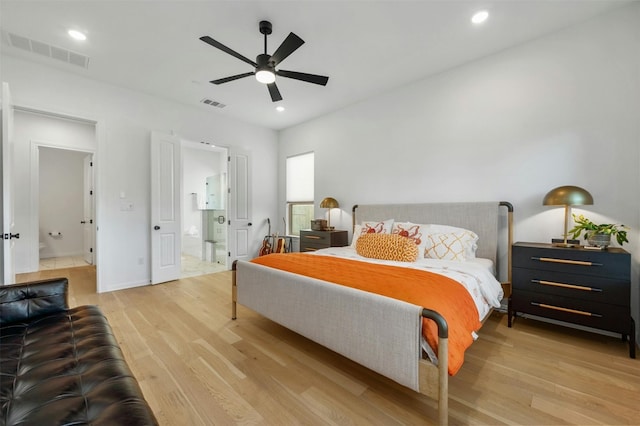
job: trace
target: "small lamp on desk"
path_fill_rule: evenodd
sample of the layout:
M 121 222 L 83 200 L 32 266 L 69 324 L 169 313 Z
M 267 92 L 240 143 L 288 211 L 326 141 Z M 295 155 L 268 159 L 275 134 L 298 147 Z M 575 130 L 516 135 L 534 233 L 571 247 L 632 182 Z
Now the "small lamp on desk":
M 328 216 L 328 225 L 327 230 L 333 230 L 333 226 L 332 228 L 330 222 L 330 217 L 331 209 L 334 208 L 338 208 L 339 204 L 336 199 L 335 199 L 331 197 L 325 197 L 320 203 L 320 207 L 323 208 L 327 208 L 328 210 L 327 214 Z
M 543 205 L 561 206 L 565 207 L 563 242 L 552 243 L 554 246 L 567 247 L 573 247 L 579 245 L 568 241 L 568 224 L 570 209 L 573 205 L 593 205 L 593 197 L 589 192 L 582 188 L 568 185 L 555 188 L 548 192 L 543 199 Z

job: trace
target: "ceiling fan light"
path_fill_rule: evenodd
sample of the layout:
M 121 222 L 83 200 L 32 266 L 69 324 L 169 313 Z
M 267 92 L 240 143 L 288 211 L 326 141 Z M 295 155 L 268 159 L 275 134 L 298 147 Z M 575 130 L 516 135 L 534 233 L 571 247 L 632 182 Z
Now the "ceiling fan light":
M 76 40 L 83 41 L 87 38 L 85 34 L 77 30 L 71 29 L 68 30 L 68 35 L 74 39 Z
M 471 21 L 472 23 L 477 25 L 482 23 L 486 21 L 488 19 L 489 15 L 488 11 L 484 10 L 482 10 L 477 12 L 472 16 Z
M 255 76 L 258 82 L 265 84 L 270 84 L 275 82 L 275 74 L 272 72 L 268 70 L 260 70 L 256 72 Z

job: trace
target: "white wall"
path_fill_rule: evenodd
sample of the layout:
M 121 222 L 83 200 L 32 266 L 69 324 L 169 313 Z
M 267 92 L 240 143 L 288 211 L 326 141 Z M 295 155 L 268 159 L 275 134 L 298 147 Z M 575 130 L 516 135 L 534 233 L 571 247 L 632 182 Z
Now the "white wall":
M 83 152 L 41 147 L 39 151 L 39 230 L 38 235 L 40 240 L 45 246 L 40 251 L 40 258 L 44 258 L 83 255 L 83 227 L 82 222 L 84 214 L 84 159 L 88 154 Z
M 85 78 L 81 75 L 3 55 L 0 64 L 1 78 L 10 84 L 15 105 L 93 119 L 98 122 L 98 150 L 95 158 L 97 187 L 97 254 L 99 289 L 103 291 L 148 284 L 150 279 L 150 159 L 150 131 L 155 130 L 168 133 L 174 132 L 186 140 L 206 140 L 218 145 L 240 147 L 250 150 L 253 157 L 261 160 L 253 162 L 255 169 L 252 184 L 254 222 L 263 217 L 275 216 L 277 209 L 276 170 L 277 136 L 275 131 L 227 118 L 206 106 L 201 107 L 184 105 Z M 134 205 L 134 211 L 120 211 L 121 193 Z M 255 238 L 251 248 L 256 254 L 261 240 Z M 30 212 L 16 212 L 16 216 Z M 22 183 L 15 181 L 16 188 Z M 253 230 L 260 236 L 260 230 Z
M 316 202 L 327 196 L 335 197 L 342 207 L 342 214 L 332 213 L 332 224 L 338 228 L 351 229 L 351 205 L 359 203 L 507 200 L 515 205 L 515 240 L 547 242 L 563 233 L 563 210 L 541 206 L 544 195 L 555 186 L 572 184 L 586 188 L 594 196 L 595 204 L 575 211 L 585 212 L 596 221 L 623 223 L 631 227 L 630 243 L 624 247 L 632 253 L 632 313 L 639 322 L 638 263 L 640 259 L 640 3 L 630 6 L 563 31 L 470 63 L 281 132 L 279 159 L 280 205 L 284 207 L 284 164 L 287 156 L 310 151 L 315 151 L 315 186 Z

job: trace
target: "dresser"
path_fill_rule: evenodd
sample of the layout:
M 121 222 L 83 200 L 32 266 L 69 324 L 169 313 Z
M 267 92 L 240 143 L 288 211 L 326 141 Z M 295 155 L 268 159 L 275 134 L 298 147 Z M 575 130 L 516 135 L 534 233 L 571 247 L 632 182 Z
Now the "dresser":
M 623 340 L 629 339 L 629 352 L 631 358 L 635 358 L 635 324 L 630 312 L 630 272 L 631 258 L 629 253 L 620 248 L 610 248 L 606 250 L 592 250 L 581 248 L 555 247 L 549 244 L 520 242 L 512 245 L 512 293 L 509 300 L 508 315 L 508 324 L 510 328 L 517 313 L 524 313 L 622 334 Z
M 313 251 L 324 248 L 345 246 L 348 245 L 348 232 L 344 230 L 320 231 L 312 230 L 300 230 L 300 252 L 304 252 Z

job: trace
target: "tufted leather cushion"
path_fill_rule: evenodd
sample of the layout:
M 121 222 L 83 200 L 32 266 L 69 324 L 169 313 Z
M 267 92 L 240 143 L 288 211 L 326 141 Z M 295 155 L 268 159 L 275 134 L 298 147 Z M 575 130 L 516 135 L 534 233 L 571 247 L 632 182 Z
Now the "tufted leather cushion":
M 0 286 L 0 326 L 18 321 L 27 320 L 31 318 L 50 313 L 61 312 L 68 308 L 67 296 L 68 282 L 67 278 L 57 278 L 16 285 Z
M 106 318 L 96 306 L 84 306 L 23 319 L 10 323 L 3 322 L 0 331 L 0 425 L 156 425 L 157 421 L 144 398 L 137 382 L 126 363 Z

